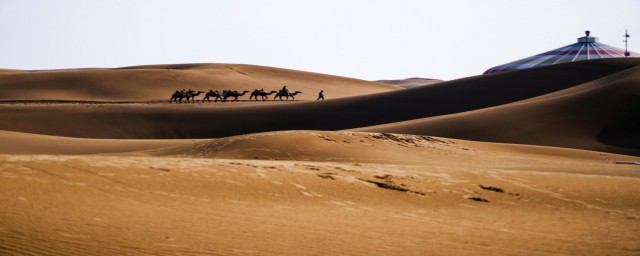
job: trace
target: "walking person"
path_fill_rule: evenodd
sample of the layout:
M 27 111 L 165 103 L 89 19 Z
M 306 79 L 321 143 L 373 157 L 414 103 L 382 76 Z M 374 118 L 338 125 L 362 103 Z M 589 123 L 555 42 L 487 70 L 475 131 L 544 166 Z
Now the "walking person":
M 317 100 L 321 100 L 319 99 L 325 100 L 324 97 L 324 92 L 325 91 L 321 90 L 318 95 L 318 96 Z

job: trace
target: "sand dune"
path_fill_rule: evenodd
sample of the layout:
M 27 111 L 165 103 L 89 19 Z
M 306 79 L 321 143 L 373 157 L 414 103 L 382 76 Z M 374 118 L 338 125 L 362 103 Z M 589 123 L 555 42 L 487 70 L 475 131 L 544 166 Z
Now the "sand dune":
M 3 131 L 0 131 L 0 154 L 44 155 L 92 155 L 101 154 L 130 156 L 173 157 L 227 159 L 267 160 L 376 163 L 411 165 L 422 165 L 426 162 L 439 161 L 443 158 L 474 158 L 481 154 L 485 154 L 474 161 L 486 161 L 495 165 L 502 161 L 495 161 L 492 156 L 505 160 L 504 165 L 510 165 L 512 161 L 520 161 L 518 155 L 526 155 L 528 159 L 537 158 L 556 161 L 575 160 L 579 159 L 585 163 L 613 164 L 620 161 L 639 161 L 640 157 L 612 154 L 604 154 L 600 152 L 540 146 L 481 142 L 420 135 L 342 131 L 343 132 L 319 131 L 282 131 L 241 135 L 216 139 L 149 140 L 89 139 L 53 136 Z
M 177 89 L 212 90 L 222 90 L 229 89 L 241 91 L 258 89 L 277 90 L 287 84 L 292 91 L 298 90 L 304 92 L 296 99 L 305 100 L 316 100 L 319 89 L 324 89 L 328 98 L 338 98 L 396 90 L 397 87 L 361 80 L 293 70 L 249 65 L 229 64 L 172 64 L 170 65 L 154 65 L 107 69 L 76 69 L 41 71 L 14 71 L 0 72 L 0 100 L 41 100 L 64 101 L 114 101 L 118 102 L 141 101 L 168 101 L 171 95 Z
M 0 73 L 13 73 L 24 72 L 24 71 L 12 69 L 4 69 L 0 68 Z
M 397 80 L 376 80 L 375 82 L 394 85 L 397 86 L 407 89 L 417 87 L 429 85 L 439 83 L 444 81 L 442 80 L 425 78 L 421 78 L 415 77 L 417 78 L 412 78 Z
M 443 158 L 479 158 L 473 161 L 480 162 L 486 160 L 492 164 L 499 165 L 491 155 L 504 159 L 506 166 L 519 157 L 515 155 L 525 154 L 530 158 L 553 159 L 557 160 L 568 159 L 574 160 L 581 159 L 586 163 L 593 161 L 600 163 L 614 163 L 618 161 L 633 161 L 640 158 L 613 154 L 608 154 L 605 159 L 600 152 L 547 147 L 541 146 L 506 144 L 467 141 L 430 136 L 386 133 L 307 131 L 282 131 L 235 136 L 218 139 L 202 140 L 188 144 L 181 143 L 170 147 L 146 150 L 140 153 L 158 156 L 192 157 L 201 158 L 234 159 L 287 160 L 374 163 L 414 164 L 421 165 L 426 162 L 439 161 Z M 551 150 L 553 154 L 546 152 Z M 181 142 L 185 140 L 175 140 Z
M 318 102 L 303 102 L 284 104 L 277 102 L 180 105 L 171 104 L 115 104 L 111 105 L 63 104 L 36 104 L 18 105 L 4 104 L 0 106 L 0 119 L 12 121 L 0 123 L 0 130 L 76 137 L 134 139 L 168 139 L 215 138 L 268 131 L 289 130 L 337 130 L 371 126 L 484 109 L 530 99 L 581 85 L 593 81 L 594 87 L 603 82 L 604 90 L 591 90 L 589 98 L 607 99 L 609 92 L 624 98 L 626 94 L 609 88 L 617 88 L 616 83 L 608 83 L 605 77 L 640 65 L 639 58 L 624 59 L 606 59 L 595 61 L 570 63 L 520 71 L 474 77 L 445 82 L 429 86 Z M 587 139 L 556 136 L 545 140 L 527 138 L 538 138 L 548 132 L 522 126 L 515 127 L 505 126 L 503 130 L 487 131 L 468 137 L 453 132 L 482 123 L 470 119 L 466 122 L 452 122 L 448 125 L 442 125 L 441 129 L 451 132 L 440 136 L 456 138 L 481 139 L 483 133 L 488 134 L 484 140 L 511 143 L 530 143 L 542 145 L 558 145 L 568 147 L 632 154 L 637 154 L 637 140 L 626 140 L 630 136 L 636 136 L 626 127 L 635 120 L 617 114 L 633 115 L 633 96 L 605 108 L 591 109 L 581 109 L 577 106 L 589 107 L 588 98 L 576 103 L 574 111 L 584 113 L 585 118 L 575 122 L 571 119 L 565 118 L 574 128 L 592 121 L 594 129 L 585 132 L 585 136 L 601 136 Z M 522 113 L 511 108 L 504 115 L 515 123 L 520 116 L 557 110 L 552 107 L 540 106 L 541 102 Z M 636 71 L 630 70 L 619 75 L 616 79 L 634 84 L 637 79 Z M 600 111 L 605 120 L 590 119 L 589 111 Z M 510 132 L 521 128 L 521 133 L 513 133 L 513 138 L 505 136 L 505 129 Z M 407 133 L 426 134 L 423 130 L 402 130 Z M 559 113 L 566 113 L 567 106 L 557 105 Z M 560 125 L 556 134 L 569 127 Z M 490 134 L 500 134 L 504 139 L 491 139 L 500 137 Z M 540 126 L 544 119 L 535 119 Z M 609 127 L 596 128 L 606 124 L 614 125 Z M 550 125 L 545 129 L 556 129 Z M 131 72 L 139 69 L 127 70 Z
M 135 151 L 157 149 L 180 145 L 190 144 L 197 140 L 127 140 L 83 139 L 24 133 L 4 131 L 0 131 L 0 154 L 32 154 L 65 155 L 97 154 L 114 153 L 133 152 Z
M 358 129 L 364 131 L 389 132 L 444 136 L 472 140 L 546 145 L 589 149 L 627 154 L 640 155 L 640 120 L 636 117 L 640 116 L 640 67 L 637 67 L 563 90 L 542 96 L 523 101 L 491 108 L 456 114 L 422 119 Z
M 125 255 L 140 254 L 165 255 L 427 255 L 548 255 L 552 254 L 633 255 L 640 249 L 637 238 L 640 207 L 636 196 L 640 191 L 640 173 L 635 166 L 612 164 L 618 160 L 640 161 L 640 158 L 595 152 L 545 147 L 509 145 L 392 134 L 308 131 L 290 131 L 241 136 L 183 144 L 160 150 L 147 150 L 115 156 L 77 155 L 0 155 L 0 255 Z M 76 139 L 102 144 L 108 141 Z M 289 139 L 300 143 L 291 147 Z M 270 160 L 253 156 L 268 156 Z M 37 137 L 46 141 L 53 138 Z
M 152 65 L 109 69 L 38 71 L 0 70 L 0 138 L 0 255 L 634 255 L 640 253 L 640 200 L 640 166 L 618 162 L 640 163 L 639 141 L 640 58 L 585 61 L 492 75 L 472 77 L 404 90 L 376 83 L 297 71 L 245 65 L 211 64 Z M 172 104 L 156 102 L 176 87 L 227 87 L 280 86 L 284 81 L 313 92 L 324 88 L 330 100 L 315 102 L 309 93 L 299 102 L 253 102 L 202 104 Z M 393 133 L 345 131 L 355 129 Z

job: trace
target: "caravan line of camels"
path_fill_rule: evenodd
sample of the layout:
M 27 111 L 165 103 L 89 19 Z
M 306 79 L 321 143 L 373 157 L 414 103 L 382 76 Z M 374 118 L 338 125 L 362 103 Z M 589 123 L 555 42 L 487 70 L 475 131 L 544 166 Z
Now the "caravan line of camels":
M 221 92 L 217 90 L 209 90 L 209 92 L 197 91 L 191 89 L 187 90 L 181 89 L 183 90 L 177 90 L 173 93 L 169 102 L 182 103 L 184 99 L 188 103 L 196 103 L 196 97 L 204 93 L 204 98 L 202 99 L 202 103 L 206 102 L 211 102 L 211 97 L 215 103 L 219 100 L 222 102 L 227 102 L 230 98 L 234 98 L 230 102 L 239 101 L 239 97 L 246 95 L 249 91 L 246 90 L 241 92 L 230 90 L 224 90 Z M 268 96 L 275 94 L 273 100 L 279 99 L 280 100 L 289 100 L 290 96 L 295 102 L 295 96 L 303 92 L 300 91 L 290 92 L 286 87 L 279 91 L 273 91 L 267 92 L 263 89 L 256 89 L 250 94 L 249 101 L 255 100 L 258 101 L 258 97 L 260 97 L 262 101 L 268 100 Z

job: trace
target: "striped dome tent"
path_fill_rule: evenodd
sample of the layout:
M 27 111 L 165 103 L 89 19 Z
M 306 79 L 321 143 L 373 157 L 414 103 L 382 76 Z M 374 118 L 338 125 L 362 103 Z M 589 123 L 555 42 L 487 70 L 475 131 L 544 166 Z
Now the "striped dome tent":
M 586 30 L 586 36 L 578 38 L 578 42 L 573 44 L 543 53 L 519 60 L 491 68 L 483 74 L 488 74 L 506 71 L 516 70 L 537 67 L 577 61 L 586 60 L 606 58 L 625 58 L 625 50 L 621 49 L 598 42 L 598 38 L 590 36 L 590 32 Z M 629 57 L 640 57 L 639 53 L 629 52 Z

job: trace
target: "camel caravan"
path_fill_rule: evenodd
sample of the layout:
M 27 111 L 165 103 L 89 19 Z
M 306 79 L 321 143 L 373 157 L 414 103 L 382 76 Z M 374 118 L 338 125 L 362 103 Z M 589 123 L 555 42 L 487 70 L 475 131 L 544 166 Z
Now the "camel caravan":
M 239 101 L 239 97 L 246 95 L 250 91 L 241 91 L 243 92 L 228 90 L 224 90 L 221 92 L 217 90 L 209 90 L 209 92 L 197 91 L 191 89 L 187 90 L 184 89 L 180 90 L 176 90 L 171 97 L 169 103 L 183 103 L 183 99 L 188 103 L 196 103 L 195 97 L 199 96 L 201 94 L 205 93 L 201 103 L 210 102 L 213 97 L 213 102 L 217 102 L 219 100 L 222 102 L 227 102 L 231 98 L 232 98 L 231 102 Z M 270 95 L 275 94 L 273 100 L 280 99 L 282 102 L 283 98 L 288 101 L 290 97 L 295 102 L 295 95 L 302 93 L 301 91 L 290 92 L 285 86 L 279 91 L 272 91 L 268 92 L 263 89 L 256 89 L 250 94 L 249 101 L 255 100 L 260 101 L 258 100 L 267 101 Z

